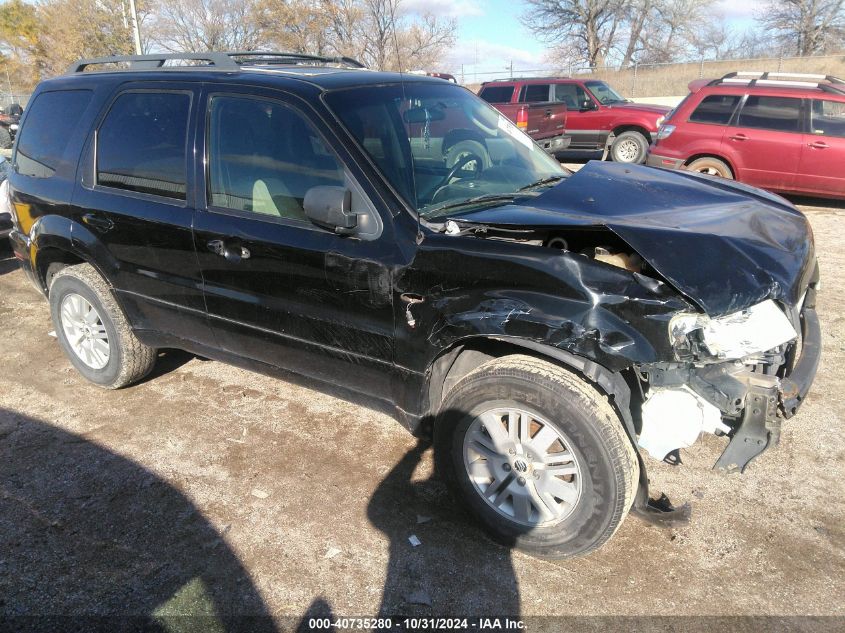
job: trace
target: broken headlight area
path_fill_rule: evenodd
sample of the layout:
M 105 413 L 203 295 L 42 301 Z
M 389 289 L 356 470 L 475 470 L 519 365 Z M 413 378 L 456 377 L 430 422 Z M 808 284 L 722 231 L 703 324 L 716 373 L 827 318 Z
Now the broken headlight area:
M 669 336 L 679 363 L 657 363 L 640 368 L 640 378 L 647 385 L 641 410 L 641 430 L 638 443 L 655 458 L 673 463 L 678 462 L 678 450 L 692 445 L 702 433 L 731 436 L 732 440 L 714 467 L 728 471 L 741 470 L 770 444 L 778 441 L 780 425 L 778 415 L 779 393 L 790 353 L 799 336 L 788 317 L 773 301 L 768 300 L 749 308 L 723 317 L 713 318 L 703 314 L 683 313 L 676 315 L 669 323 Z

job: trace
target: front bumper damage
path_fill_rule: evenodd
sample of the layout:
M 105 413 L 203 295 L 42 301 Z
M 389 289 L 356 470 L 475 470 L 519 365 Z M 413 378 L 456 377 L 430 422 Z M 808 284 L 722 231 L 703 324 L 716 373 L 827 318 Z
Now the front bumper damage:
M 725 472 L 743 472 L 751 461 L 779 441 L 782 420 L 792 417 L 801 405 L 812 384 L 819 364 L 821 348 L 821 332 L 815 308 L 815 282 L 808 288 L 796 325 L 801 335 L 791 351 L 801 348 L 799 354 L 788 354 L 783 366 L 774 371 L 760 371 L 760 366 L 734 361 L 695 366 L 678 363 L 660 363 L 640 368 L 648 377 L 650 395 L 643 405 L 643 428 L 638 443 L 655 457 L 671 463 L 680 462 L 678 449 L 690 446 L 702 431 L 729 437 L 730 441 L 713 468 Z M 660 425 L 652 420 L 666 421 Z

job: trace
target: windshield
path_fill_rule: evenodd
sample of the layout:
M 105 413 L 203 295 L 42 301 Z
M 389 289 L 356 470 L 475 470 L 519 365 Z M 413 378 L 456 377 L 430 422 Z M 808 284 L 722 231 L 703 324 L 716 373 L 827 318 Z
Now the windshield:
M 445 83 L 410 83 L 369 86 L 331 92 L 326 97 L 327 103 L 397 191 L 426 219 L 436 218 L 462 205 L 506 203 L 506 194 L 515 194 L 534 185 L 550 184 L 567 174 L 560 165 L 506 118 L 478 97 L 463 88 Z M 490 197 L 484 201 L 474 200 L 484 196 Z
M 603 81 L 589 81 L 584 83 L 591 92 L 602 104 L 623 103 L 627 102 L 627 100 L 616 92 L 616 91 Z

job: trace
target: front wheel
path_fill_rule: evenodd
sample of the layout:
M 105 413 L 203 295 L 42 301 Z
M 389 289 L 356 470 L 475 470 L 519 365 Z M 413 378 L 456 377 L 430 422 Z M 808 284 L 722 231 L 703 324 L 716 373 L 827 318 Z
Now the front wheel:
M 516 355 L 490 361 L 461 379 L 447 395 L 435 425 L 435 455 L 438 471 L 494 540 L 546 558 L 563 558 L 582 555 L 601 547 L 614 534 L 632 505 L 639 476 L 639 465 L 633 447 L 609 401 L 579 377 L 551 363 L 526 356 Z
M 688 170 L 708 175 L 730 179 L 734 177 L 731 169 L 724 161 L 710 157 L 703 157 L 693 161 L 685 168 Z
M 615 139 L 611 147 L 610 152 L 611 157 L 614 162 L 628 163 L 633 164 L 640 164 L 645 161 L 649 145 L 647 138 L 642 133 L 631 130 L 619 134 Z

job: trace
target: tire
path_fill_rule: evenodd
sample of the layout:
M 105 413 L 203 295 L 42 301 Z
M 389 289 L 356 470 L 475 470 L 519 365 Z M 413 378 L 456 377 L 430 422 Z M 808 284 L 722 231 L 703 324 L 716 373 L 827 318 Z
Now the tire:
M 121 388 L 141 379 L 152 370 L 156 359 L 156 350 L 140 342 L 131 329 L 125 316 L 115 300 L 107 283 L 91 265 L 81 264 L 63 268 L 52 278 L 49 294 L 52 319 L 60 346 L 75 368 L 89 381 L 109 389 Z M 77 341 L 82 338 L 82 343 L 75 345 L 68 337 Z
M 724 161 L 711 157 L 704 157 L 695 160 L 685 167 L 687 170 L 728 179 L 734 179 L 733 173 L 730 167 Z
M 13 141 L 10 132 L 6 127 L 0 126 L 0 148 L 5 149 L 10 149 L 13 145 Z
M 482 163 L 481 167 L 483 171 L 491 166 L 491 161 L 487 149 L 481 142 L 472 140 L 463 140 L 456 143 L 449 148 L 445 154 L 445 159 L 446 167 L 450 169 L 457 163 L 458 159 L 468 154 L 472 154 L 481 158 Z
M 610 152 L 611 159 L 615 162 L 634 164 L 642 164 L 646 159 L 649 143 L 645 135 L 636 131 L 631 130 L 619 134 L 615 139 L 611 147 Z
M 435 424 L 434 442 L 437 471 L 493 540 L 544 558 L 558 559 L 584 555 L 602 546 L 616 532 L 634 501 L 639 478 L 639 464 L 634 449 L 609 401 L 576 375 L 546 361 L 520 354 L 489 361 L 460 380 L 446 396 Z M 514 428 L 527 430 L 528 440 L 517 444 L 513 455 L 493 436 L 512 438 L 500 412 L 514 409 L 523 412 Z M 543 504 L 555 514 L 543 517 L 536 499 L 544 500 Z M 492 467 L 497 473 L 490 484 L 483 483 Z M 555 433 L 557 438 L 543 455 L 543 446 Z M 534 497 L 528 504 L 519 501 L 520 496 Z M 494 433 L 487 429 L 498 423 L 501 431 Z M 498 507 L 495 499 L 505 498 Z

